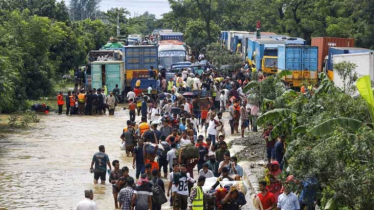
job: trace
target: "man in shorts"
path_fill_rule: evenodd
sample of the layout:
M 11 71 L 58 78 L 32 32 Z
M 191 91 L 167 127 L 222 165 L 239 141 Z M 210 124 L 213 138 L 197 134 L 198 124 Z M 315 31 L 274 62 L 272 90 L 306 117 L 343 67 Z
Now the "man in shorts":
M 105 184 L 107 167 L 108 166 L 111 171 L 111 165 L 109 161 L 109 158 L 107 154 L 105 154 L 105 149 L 104 145 L 100 145 L 99 148 L 99 152 L 95 153 L 92 160 L 90 170 L 92 172 L 94 172 L 94 184 L 98 184 L 98 179 L 100 178 L 101 180 L 101 184 Z M 95 169 L 93 169 L 93 165 L 95 164 Z
M 174 210 L 187 210 L 189 192 L 188 187 L 188 182 L 195 183 L 194 179 L 190 177 L 190 175 L 187 171 L 186 165 L 182 164 L 180 167 L 181 172 L 174 175 L 174 185 L 176 186 L 175 190 L 176 190 L 175 198 L 174 202 L 173 207 Z

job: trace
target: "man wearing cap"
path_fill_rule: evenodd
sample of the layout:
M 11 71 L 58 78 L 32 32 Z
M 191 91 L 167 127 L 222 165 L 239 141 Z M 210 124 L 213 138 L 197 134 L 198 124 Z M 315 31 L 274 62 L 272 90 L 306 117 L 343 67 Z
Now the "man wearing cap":
M 118 195 L 118 201 L 122 210 L 130 210 L 131 208 L 131 202 L 134 195 L 134 188 L 133 190 L 134 183 L 134 179 L 131 177 L 127 177 L 126 180 L 126 187 L 122 189 L 121 190 Z
M 141 177 L 138 182 L 138 187 L 135 188 L 134 195 L 133 194 L 131 205 L 131 206 L 133 210 L 136 205 L 136 210 L 145 210 L 152 209 L 152 197 L 153 195 L 152 190 L 149 185 L 149 181 L 147 177 L 147 174 L 142 174 Z
M 203 210 L 204 208 L 204 193 L 202 187 L 204 186 L 206 177 L 202 176 L 201 175 L 198 179 L 198 181 L 197 186 L 193 187 L 190 194 L 188 205 L 191 210 Z
M 83 200 L 79 202 L 77 206 L 77 210 L 97 210 L 97 206 L 95 202 L 93 200 L 93 191 L 91 190 L 86 190 L 84 191 L 85 195 L 85 198 Z
M 217 161 L 216 160 L 214 152 L 209 152 L 208 155 L 209 160 L 205 163 L 208 164 L 208 168 L 212 171 L 215 177 L 218 177 L 219 175 L 218 171 L 219 167 L 219 162 Z

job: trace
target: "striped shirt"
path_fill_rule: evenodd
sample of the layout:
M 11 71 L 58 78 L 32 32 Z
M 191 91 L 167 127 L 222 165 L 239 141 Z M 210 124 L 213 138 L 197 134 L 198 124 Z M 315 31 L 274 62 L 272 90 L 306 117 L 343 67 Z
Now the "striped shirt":
M 149 208 L 148 204 L 148 200 L 149 196 L 153 196 L 152 190 L 151 189 L 148 184 L 143 184 L 143 185 L 136 187 L 135 191 L 133 192 L 135 193 L 137 197 L 136 204 L 136 210 L 148 210 Z

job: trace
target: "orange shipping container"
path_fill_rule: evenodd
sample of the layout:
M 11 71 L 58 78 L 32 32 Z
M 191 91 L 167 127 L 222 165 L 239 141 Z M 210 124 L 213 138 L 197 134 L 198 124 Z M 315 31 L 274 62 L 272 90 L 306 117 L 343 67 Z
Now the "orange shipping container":
M 354 47 L 354 39 L 352 38 L 346 38 L 328 37 L 313 37 L 311 41 L 311 46 L 317 46 L 318 48 L 318 71 L 320 72 L 322 71 L 325 57 L 328 55 L 328 51 L 330 47 Z

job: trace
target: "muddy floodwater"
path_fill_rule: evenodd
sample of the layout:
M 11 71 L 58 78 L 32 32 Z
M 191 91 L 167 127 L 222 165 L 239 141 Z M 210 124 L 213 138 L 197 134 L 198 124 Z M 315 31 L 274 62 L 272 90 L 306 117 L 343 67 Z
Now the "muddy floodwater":
M 45 116 L 40 116 L 41 121 L 32 128 L 12 134 L 8 134 L 4 137 L 0 137 L 0 209 L 75 209 L 78 202 L 84 198 L 84 189 L 90 189 L 94 190 L 94 200 L 100 209 L 114 209 L 114 205 L 111 185 L 93 185 L 93 175 L 89 171 L 93 154 L 98 151 L 98 146 L 102 144 L 106 146 L 106 152 L 109 156 L 111 162 L 116 159 L 120 161 L 120 167 L 126 166 L 130 167 L 130 175 L 134 176 L 136 171 L 132 169 L 132 158 L 127 158 L 124 151 L 120 150 L 120 137 L 122 129 L 126 126 L 126 122 L 129 118 L 128 111 L 117 108 L 115 116 L 71 116 L 52 114 Z M 136 117 L 139 123 L 140 118 Z

